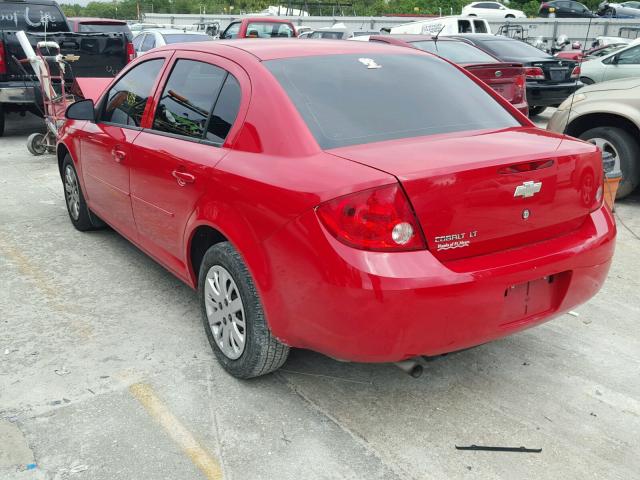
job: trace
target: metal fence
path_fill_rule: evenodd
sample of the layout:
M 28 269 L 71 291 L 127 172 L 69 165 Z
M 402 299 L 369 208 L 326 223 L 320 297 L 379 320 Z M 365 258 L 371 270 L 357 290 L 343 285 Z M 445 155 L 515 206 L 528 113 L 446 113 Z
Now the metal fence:
M 541 38 L 545 40 L 554 39 L 563 34 L 568 36 L 570 40 L 585 41 L 591 41 L 599 36 L 618 36 L 620 27 L 640 27 L 640 20 L 593 19 L 590 23 L 589 19 L 549 19 L 537 18 L 533 19 L 509 20 L 509 24 L 522 26 L 525 33 L 529 38 Z M 295 25 L 304 25 L 315 29 L 323 27 L 330 27 L 338 23 L 343 23 L 349 30 L 371 30 L 378 31 L 382 28 L 387 28 L 409 22 L 413 20 L 424 20 L 424 18 L 392 17 L 381 17 L 311 16 L 299 17 L 278 17 L 290 19 Z M 156 13 L 146 13 L 144 21 L 164 25 L 170 25 L 178 27 L 214 21 L 218 21 L 223 30 L 230 22 L 242 17 L 237 15 L 162 14 Z M 499 20 L 489 20 L 492 29 L 495 33 L 500 26 L 508 22 Z

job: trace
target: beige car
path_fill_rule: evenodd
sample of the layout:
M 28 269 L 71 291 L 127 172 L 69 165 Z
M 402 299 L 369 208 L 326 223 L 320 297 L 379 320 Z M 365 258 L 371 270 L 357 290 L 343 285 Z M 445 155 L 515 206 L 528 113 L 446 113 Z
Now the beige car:
M 610 81 L 587 86 L 579 90 L 560 105 L 548 124 L 548 130 L 576 137 L 598 145 L 603 151 L 611 153 L 616 161 L 616 166 L 622 170 L 623 177 L 616 198 L 621 198 L 630 194 L 640 183 L 640 78 L 631 78 Z

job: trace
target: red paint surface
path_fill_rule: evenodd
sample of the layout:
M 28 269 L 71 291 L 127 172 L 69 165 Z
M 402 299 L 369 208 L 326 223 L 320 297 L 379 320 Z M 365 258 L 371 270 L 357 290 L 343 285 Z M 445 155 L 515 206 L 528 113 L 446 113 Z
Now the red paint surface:
M 502 131 L 477 131 L 392 141 L 321 151 L 286 94 L 259 61 L 266 58 L 337 53 L 393 52 L 395 47 L 358 42 L 274 41 L 219 42 L 161 49 L 143 58 L 166 58 L 140 130 L 69 120 L 63 130 L 60 148 L 66 148 L 75 161 L 88 204 L 101 217 L 193 288 L 197 283 L 190 260 L 190 246 L 195 229 L 204 225 L 217 229 L 239 250 L 253 276 L 272 332 L 290 346 L 313 349 L 338 358 L 361 361 L 394 361 L 420 354 L 433 355 L 477 345 L 541 323 L 590 299 L 604 283 L 614 250 L 615 227 L 611 214 L 594 195 L 602 180 L 599 155 L 594 146 L 535 128 L 506 101 L 482 84 L 524 126 Z M 164 80 L 177 58 L 197 58 L 229 69 L 238 79 L 243 90 L 240 114 L 222 148 L 155 134 L 149 128 Z M 403 252 L 365 251 L 342 244 L 323 227 L 314 209 L 320 204 L 346 194 L 400 182 L 424 232 L 429 249 Z M 439 251 L 435 237 L 476 231 L 468 247 Z M 514 187 L 530 180 L 544 183 L 539 194 L 529 198 L 513 198 Z M 175 171 L 193 177 L 194 181 L 180 186 Z M 532 212 L 528 220 L 521 218 L 525 207 Z M 118 162 L 114 149 L 124 153 Z

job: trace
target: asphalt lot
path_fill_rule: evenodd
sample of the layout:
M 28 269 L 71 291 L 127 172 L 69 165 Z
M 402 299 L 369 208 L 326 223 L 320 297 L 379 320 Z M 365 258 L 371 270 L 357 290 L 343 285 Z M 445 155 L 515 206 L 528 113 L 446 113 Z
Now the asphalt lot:
M 26 136 L 40 127 L 37 118 L 9 118 L 6 137 L 0 139 L 0 193 L 0 478 L 5 479 L 301 479 L 390 479 L 637 478 L 640 465 L 637 449 L 640 436 L 640 254 L 640 203 L 640 193 L 618 205 L 619 235 L 614 264 L 604 290 L 587 304 L 540 327 L 471 350 L 438 358 L 428 364 L 423 376 L 415 380 L 391 365 L 343 364 L 308 351 L 295 351 L 279 373 L 243 383 L 227 375 L 216 363 L 203 331 L 195 293 L 113 231 L 81 233 L 74 230 L 68 219 L 54 156 L 32 157 L 25 148 Z M 540 454 L 457 451 L 454 446 L 474 444 L 543 448 Z

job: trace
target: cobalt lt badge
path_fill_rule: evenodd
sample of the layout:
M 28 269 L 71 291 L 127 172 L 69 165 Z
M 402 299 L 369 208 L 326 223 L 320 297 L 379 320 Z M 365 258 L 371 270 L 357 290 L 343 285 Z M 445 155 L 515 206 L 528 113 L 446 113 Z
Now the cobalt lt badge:
M 524 209 L 522 213 L 522 218 L 523 220 L 527 220 L 530 216 L 530 212 L 529 209 Z

